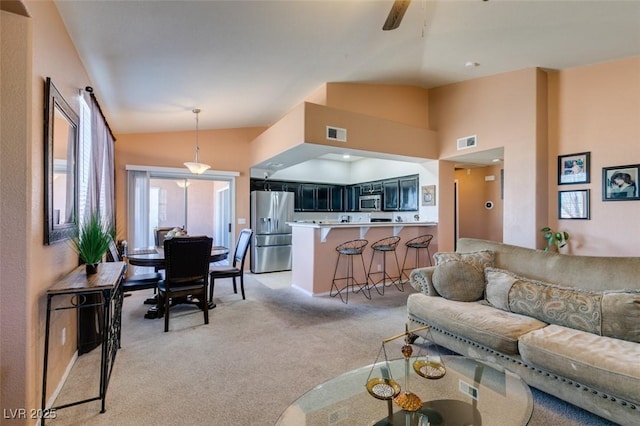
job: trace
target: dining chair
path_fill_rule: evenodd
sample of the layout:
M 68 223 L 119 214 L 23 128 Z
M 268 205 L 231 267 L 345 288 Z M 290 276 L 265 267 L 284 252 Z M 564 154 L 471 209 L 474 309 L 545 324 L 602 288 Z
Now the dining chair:
M 159 281 L 157 285 L 158 293 L 158 302 L 159 316 L 164 315 L 164 332 L 169 330 L 169 316 L 170 301 L 191 296 L 198 300 L 198 304 L 204 313 L 204 323 L 209 324 L 207 297 L 207 288 L 210 258 L 212 246 L 212 238 L 204 236 L 197 237 L 183 237 L 164 240 L 165 268 L 165 279 Z
M 226 278 L 232 278 L 234 291 L 237 295 L 237 287 L 236 278 L 240 277 L 240 284 L 242 299 L 245 300 L 244 281 L 244 266 L 247 252 L 250 245 L 253 230 L 246 228 L 240 231 L 234 253 L 233 259 L 231 265 L 220 265 L 212 266 L 209 271 L 210 276 L 209 303 L 213 302 L 213 296 L 215 279 Z
M 175 229 L 179 229 L 182 231 L 186 232 L 187 231 L 183 228 L 178 226 L 179 227 L 160 227 L 154 228 L 154 238 L 155 246 L 158 247 L 163 247 L 164 241 L 166 238 L 167 234 L 171 231 Z
M 148 289 L 155 289 L 158 283 L 162 278 L 162 274 L 157 271 L 153 273 L 135 274 L 126 276 L 122 284 L 124 294 L 125 293 Z M 113 239 L 109 245 L 109 250 L 107 253 L 107 261 L 115 262 L 118 261 L 124 261 Z

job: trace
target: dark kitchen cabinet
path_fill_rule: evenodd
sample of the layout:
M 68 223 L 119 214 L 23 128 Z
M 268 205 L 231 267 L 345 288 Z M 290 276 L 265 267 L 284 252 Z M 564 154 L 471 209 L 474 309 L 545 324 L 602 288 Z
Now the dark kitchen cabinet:
M 338 185 L 308 184 L 300 184 L 298 189 L 300 211 L 334 211 L 336 212 L 343 211 L 343 200 L 344 194 L 342 186 Z
M 388 179 L 383 182 L 383 210 L 388 211 L 418 211 L 418 192 L 419 180 L 418 175 L 410 176 L 393 179 Z
M 344 186 L 333 185 L 331 186 L 330 201 L 330 205 L 331 211 L 335 211 L 337 212 L 344 211 Z
M 312 184 L 300 184 L 299 187 L 298 194 L 300 211 L 315 211 L 317 204 L 317 196 L 316 185 Z
M 360 191 L 361 195 L 379 194 L 383 192 L 383 182 L 381 181 L 377 181 L 373 182 L 366 182 L 359 185 L 360 187 Z
M 398 179 L 399 193 L 399 211 L 418 211 L 418 206 L 419 180 L 417 176 L 411 176 L 413 177 L 402 178 Z
M 397 211 L 399 208 L 399 188 L 398 179 L 391 179 L 383 181 L 383 210 L 388 211 Z
M 360 185 L 350 185 L 345 188 L 345 197 L 346 203 L 345 210 L 351 212 L 355 212 L 359 211 L 359 197 L 361 193 L 360 190 Z

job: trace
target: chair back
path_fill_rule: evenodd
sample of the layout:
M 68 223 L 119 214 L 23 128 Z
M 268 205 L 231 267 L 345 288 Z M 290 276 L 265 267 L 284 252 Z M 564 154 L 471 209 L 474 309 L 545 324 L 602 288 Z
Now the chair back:
M 112 238 L 111 240 L 108 247 L 107 256 L 107 261 L 110 262 L 117 262 L 122 260 L 122 259 L 119 252 L 115 242 Z
M 195 283 L 201 280 L 207 280 L 209 271 L 209 265 L 212 247 L 212 238 L 204 236 L 198 237 L 178 237 L 164 240 L 165 269 L 165 279 L 168 288 L 170 285 L 177 286 Z
M 253 231 L 250 229 L 246 228 L 241 230 L 239 234 L 238 239 L 235 250 L 233 261 L 233 267 L 237 267 L 241 270 L 243 270 L 247 252 L 251 242 L 251 238 Z
M 154 238 L 155 246 L 158 247 L 163 247 L 166 236 L 169 232 L 177 228 L 177 229 L 181 229 L 182 231 L 186 231 L 181 227 L 156 227 L 158 228 L 154 228 Z

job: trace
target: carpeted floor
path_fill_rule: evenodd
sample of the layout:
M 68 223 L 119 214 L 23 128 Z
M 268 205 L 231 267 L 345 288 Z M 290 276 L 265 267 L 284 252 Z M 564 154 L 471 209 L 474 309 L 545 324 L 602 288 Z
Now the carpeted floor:
M 383 297 L 375 295 L 370 302 L 360 294 L 350 296 L 348 305 L 341 303 L 339 298 L 311 297 L 293 288 L 261 285 L 250 273 L 246 275 L 247 301 L 233 293 L 230 280 L 221 280 L 216 286 L 216 308 L 210 312 L 210 325 L 204 325 L 202 312 L 191 306 L 177 306 L 171 312 L 170 332 L 163 333 L 163 320 L 143 319 L 148 306 L 142 303 L 151 293 L 140 292 L 124 299 L 122 347 L 118 353 L 107 396 L 107 411 L 101 415 L 99 401 L 59 410 L 56 419 L 46 422 L 51 425 L 142 425 L 273 425 L 287 406 L 305 392 L 336 375 L 374 362 L 382 339 L 403 331 L 406 317 L 406 298 L 410 289 L 402 293 L 391 287 Z M 606 425 L 611 423 L 532 388 L 534 408 L 530 426 L 549 426 Z M 99 350 L 78 359 L 55 405 L 97 395 Z M 393 357 L 400 357 L 400 340 Z

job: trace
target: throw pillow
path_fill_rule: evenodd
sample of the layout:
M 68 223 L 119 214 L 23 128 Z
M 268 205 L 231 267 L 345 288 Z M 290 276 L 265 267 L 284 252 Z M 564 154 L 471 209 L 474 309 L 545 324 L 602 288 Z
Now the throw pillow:
M 511 312 L 529 316 L 545 322 L 601 335 L 601 306 L 602 294 L 576 288 L 567 288 L 543 282 L 521 278 L 514 283 L 509 292 L 509 307 Z
M 485 285 L 484 268 L 493 266 L 494 252 L 487 250 L 469 253 L 459 253 L 451 252 L 434 254 L 436 265 L 432 279 L 434 287 L 441 296 L 447 299 L 458 301 L 469 302 L 478 300 L 482 298 L 485 290 Z
M 485 271 L 486 285 L 485 298 L 488 303 L 492 306 L 505 311 L 510 311 L 509 306 L 509 292 L 512 286 L 518 279 L 518 277 L 508 271 L 492 268 L 486 268 Z
M 624 290 L 622 291 L 611 291 L 603 293 L 602 302 L 602 335 L 629 341 L 640 343 L 640 291 L 634 290 Z

